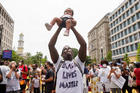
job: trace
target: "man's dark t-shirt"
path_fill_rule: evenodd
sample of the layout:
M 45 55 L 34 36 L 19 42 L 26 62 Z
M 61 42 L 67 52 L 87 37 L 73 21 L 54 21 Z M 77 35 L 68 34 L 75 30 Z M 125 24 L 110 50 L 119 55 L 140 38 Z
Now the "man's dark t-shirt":
M 54 80 L 54 73 L 52 69 L 49 70 L 48 69 L 46 75 L 45 79 L 50 79 L 48 78 L 53 77 Z M 48 82 L 46 82 L 46 86 L 48 90 L 52 90 L 53 89 L 54 81 L 53 79 L 52 81 Z

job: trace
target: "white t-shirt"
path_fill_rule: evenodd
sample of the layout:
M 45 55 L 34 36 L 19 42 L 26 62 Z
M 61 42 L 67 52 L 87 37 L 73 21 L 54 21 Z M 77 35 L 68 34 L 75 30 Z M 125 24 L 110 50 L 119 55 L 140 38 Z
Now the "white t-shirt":
M 10 68 L 7 66 L 4 65 L 0 66 L 0 68 L 3 76 L 3 80 L 0 84 L 7 84 L 7 82 L 6 73 L 9 72 Z
M 17 79 L 14 71 L 13 71 L 10 78 L 7 79 L 6 91 L 8 92 L 11 91 L 15 91 L 20 90 L 20 88 L 19 79 Z M 20 75 L 20 72 L 19 71 L 16 73 Z M 8 75 L 8 74 L 10 71 L 5 74 Z
M 65 14 L 67 15 L 63 15 L 62 18 L 64 17 L 71 18 L 73 17 L 71 15 Z
M 56 93 L 83 93 L 83 79 L 82 74 L 77 66 L 76 67 L 73 61 L 65 61 L 61 66 L 58 72 L 57 71 L 57 76 L 56 89 Z M 75 58 L 75 62 L 77 62 L 80 66 L 83 72 L 84 72 L 84 63 L 82 62 L 81 61 L 78 56 Z M 56 72 L 58 67 L 62 59 L 60 56 L 56 64 L 55 65 L 55 66 Z
M 40 79 L 39 78 L 35 79 L 37 78 L 33 78 L 34 86 L 34 88 L 39 88 L 40 86 Z
M 119 86 L 118 86 L 113 82 L 111 80 L 110 88 L 119 88 Z M 117 66 L 115 71 L 116 73 L 117 74 L 121 74 L 121 71 Z M 114 73 L 112 73 L 111 76 L 111 78 L 116 77 Z
M 100 77 L 100 82 L 105 83 L 109 82 L 108 83 L 110 82 L 108 78 L 109 72 L 110 74 L 110 70 L 107 66 L 107 68 L 101 68 L 99 71 L 98 77 Z

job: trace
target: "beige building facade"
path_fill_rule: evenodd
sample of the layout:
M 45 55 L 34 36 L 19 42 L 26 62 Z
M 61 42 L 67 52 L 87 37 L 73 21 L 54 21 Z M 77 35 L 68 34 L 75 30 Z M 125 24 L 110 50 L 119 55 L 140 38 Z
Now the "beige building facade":
M 0 49 L 0 53 L 2 50 L 7 50 L 7 49 L 11 50 L 12 48 L 13 39 L 14 27 L 14 21 L 13 20 L 5 9 L 0 2 L 0 24 L 2 28 L 1 31 L 0 39 L 1 39 Z
M 109 51 L 111 46 L 110 43 L 110 39 L 109 24 L 109 17 L 108 19 L 109 13 L 105 15 L 93 28 L 88 34 L 88 46 L 89 56 L 91 56 L 91 59 L 96 59 L 96 62 L 99 63 L 100 63 L 101 59 L 104 59 L 107 55 L 108 51 Z
M 138 44 L 140 41 L 140 0 L 124 0 L 124 2 L 122 2 L 111 14 L 110 12 L 109 21 L 110 29 L 111 45 L 112 57 L 114 60 L 118 59 L 122 60 L 125 54 L 127 53 L 130 59 L 130 61 L 136 61 L 136 54 L 138 46 Z

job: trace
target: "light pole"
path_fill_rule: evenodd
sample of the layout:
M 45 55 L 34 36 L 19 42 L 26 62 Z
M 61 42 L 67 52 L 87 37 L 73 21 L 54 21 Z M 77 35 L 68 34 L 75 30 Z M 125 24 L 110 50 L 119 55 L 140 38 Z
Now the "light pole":
M 2 48 L 2 42 L 1 44 L 2 40 L 2 35 L 3 29 L 3 25 L 4 24 L 0 25 L 0 58 L 1 60 Z
M 2 42 L 1 44 L 2 40 L 2 35 L 3 29 L 3 25 L 0 25 L 0 55 L 2 51 Z
M 101 60 L 103 60 L 103 47 L 101 47 Z

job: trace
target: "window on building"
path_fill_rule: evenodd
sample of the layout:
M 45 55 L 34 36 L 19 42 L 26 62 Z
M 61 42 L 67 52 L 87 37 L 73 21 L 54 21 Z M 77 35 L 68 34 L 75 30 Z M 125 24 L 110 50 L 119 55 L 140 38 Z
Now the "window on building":
M 123 13 L 124 10 L 124 6 L 123 5 L 121 9 Z
M 118 48 L 116 51 L 116 55 L 120 54 L 118 52 Z
M 130 52 L 129 46 L 126 47 L 128 53 L 129 52 Z
M 124 45 L 124 39 L 122 39 L 122 45 Z
M 125 47 L 121 48 L 123 49 L 123 53 L 127 52 L 125 51 Z
M 132 3 L 132 0 L 129 0 L 129 5 L 133 4 Z
M 138 19 L 140 19 L 140 12 L 136 13 L 137 20 Z
M 125 7 L 127 10 L 128 6 L 128 2 L 125 3 Z
M 122 13 L 121 12 L 120 8 L 118 11 L 118 14 Z
M 133 27 L 133 31 L 134 31 L 138 30 L 136 28 L 136 24 L 134 24 Z
M 134 11 L 134 7 L 130 8 L 131 15 Z
M 117 40 L 117 36 L 115 34 L 115 40 Z
M 131 17 L 132 22 L 136 21 L 135 15 Z
M 120 24 L 120 31 L 122 28 L 122 24 Z
M 135 50 L 139 49 L 138 48 L 138 43 L 135 43 Z
M 113 30 L 111 30 L 111 35 L 113 35 Z
M 127 23 L 129 26 L 130 22 L 130 19 L 131 18 L 127 19 Z
M 118 40 L 118 46 L 122 45 L 121 44 L 120 40 L 119 42 Z
M 129 11 L 130 10 L 126 11 L 126 15 L 128 18 L 129 14 Z
M 122 51 L 120 47 L 119 52 L 121 55 L 122 53 Z
M 120 23 L 122 20 L 120 15 L 119 20 Z
M 112 21 L 112 17 L 110 17 L 110 21 Z
M 119 26 L 117 26 L 117 31 L 119 31 Z
M 134 50 L 133 44 L 131 45 L 130 46 L 131 51 L 135 51 Z
M 123 15 L 123 19 L 125 19 L 125 12 Z
M 116 28 L 114 28 L 114 33 L 116 33 Z
M 138 7 L 139 3 L 136 3 L 135 6 L 135 10 L 138 10 Z
M 112 36 L 111 41 L 113 42 L 114 41 Z
M 116 19 L 116 24 L 118 24 L 118 19 Z
M 115 14 L 116 18 L 117 16 L 117 11 Z
M 125 35 L 129 34 L 127 33 L 127 29 L 125 29 L 124 32 Z
M 121 39 L 123 36 L 123 30 L 121 33 Z
M 115 17 L 113 14 L 112 18 L 114 19 Z
M 139 31 L 138 37 L 140 40 L 140 33 Z
M 125 42 L 127 45 L 128 41 L 128 38 L 129 37 L 125 38 Z
M 110 27 L 112 28 L 113 27 L 111 22 Z
M 115 20 L 113 23 L 113 26 L 115 26 Z
M 123 22 L 124 27 L 126 27 L 126 21 Z
M 129 41 L 132 42 L 133 40 L 132 41 L 132 36 L 129 36 Z
M 129 34 L 130 33 L 132 32 L 131 27 L 128 28 L 128 29 Z
M 138 29 L 140 29 L 140 22 L 137 23 Z
M 134 39 L 135 41 L 138 40 L 138 34 L 136 34 L 138 33 L 134 34 Z
M 115 45 L 116 49 L 118 47 L 117 43 L 116 41 Z

